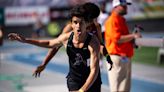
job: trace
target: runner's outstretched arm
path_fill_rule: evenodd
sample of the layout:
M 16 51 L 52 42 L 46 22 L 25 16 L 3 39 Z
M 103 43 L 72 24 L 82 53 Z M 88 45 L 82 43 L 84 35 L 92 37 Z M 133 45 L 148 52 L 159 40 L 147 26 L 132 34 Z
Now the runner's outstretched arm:
M 49 48 L 58 47 L 62 44 L 59 43 L 62 43 L 58 41 L 59 39 L 45 40 L 39 40 L 27 38 L 24 37 L 19 34 L 15 33 L 10 33 L 8 36 L 10 40 L 16 40 L 23 43 L 26 43 L 34 45 L 41 47 Z
M 45 69 L 47 65 L 53 57 L 57 52 L 58 51 L 60 47 L 56 47 L 51 49 L 48 51 L 48 53 L 42 63 L 42 64 L 37 67 L 33 74 L 35 77 L 39 77 L 41 72 Z M 72 29 L 71 24 L 70 23 L 66 25 L 63 30 L 62 34 L 70 32 Z

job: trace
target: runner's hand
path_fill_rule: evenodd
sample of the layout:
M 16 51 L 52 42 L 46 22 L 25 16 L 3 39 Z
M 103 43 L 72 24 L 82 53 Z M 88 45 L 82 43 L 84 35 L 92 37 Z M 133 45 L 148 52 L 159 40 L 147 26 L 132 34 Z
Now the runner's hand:
M 35 78 L 40 77 L 40 73 L 45 69 L 45 66 L 43 65 L 41 65 L 37 67 L 33 74 L 33 76 L 37 77 Z
M 8 36 L 9 39 L 12 40 L 16 40 L 21 42 L 25 42 L 25 38 L 22 36 L 16 33 L 10 33 Z

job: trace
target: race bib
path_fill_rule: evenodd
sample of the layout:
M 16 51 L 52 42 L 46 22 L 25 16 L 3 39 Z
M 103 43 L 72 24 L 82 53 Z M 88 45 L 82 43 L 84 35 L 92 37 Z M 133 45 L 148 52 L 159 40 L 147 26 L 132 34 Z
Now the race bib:
M 90 64 L 90 59 L 87 59 L 87 65 L 89 68 Z

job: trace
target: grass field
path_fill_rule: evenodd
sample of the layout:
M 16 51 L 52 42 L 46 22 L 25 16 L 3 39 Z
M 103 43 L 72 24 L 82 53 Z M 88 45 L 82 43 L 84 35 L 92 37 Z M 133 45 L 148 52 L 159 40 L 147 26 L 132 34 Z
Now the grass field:
M 162 67 L 164 68 L 164 63 L 162 64 L 158 64 L 157 61 L 157 57 L 158 49 L 160 48 L 156 47 L 141 47 L 137 49 L 135 49 L 134 57 L 132 59 L 133 63 L 138 63 L 150 65 Z M 64 47 L 63 46 L 61 50 L 64 51 L 65 51 Z
M 160 48 L 154 47 L 142 47 L 138 49 L 135 49 L 135 53 L 133 58 L 132 59 L 133 62 L 135 63 L 139 63 L 148 64 L 156 66 L 164 67 L 164 63 L 162 64 L 158 64 L 157 61 L 157 57 L 158 49 Z

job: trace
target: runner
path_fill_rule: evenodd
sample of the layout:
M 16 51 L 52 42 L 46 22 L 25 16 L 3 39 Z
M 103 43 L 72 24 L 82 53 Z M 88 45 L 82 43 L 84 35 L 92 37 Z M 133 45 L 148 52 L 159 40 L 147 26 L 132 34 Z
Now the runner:
M 27 43 L 43 47 L 59 47 L 63 45 L 66 49 L 67 54 L 69 58 L 69 66 L 70 66 L 68 75 L 67 76 L 67 85 L 70 92 L 101 92 L 101 79 L 99 65 L 100 44 L 96 36 L 89 33 L 88 34 L 87 28 L 90 23 L 91 20 L 88 17 L 88 16 L 84 10 L 84 8 L 80 6 L 77 6 L 71 10 L 71 25 L 73 30 L 67 33 L 61 35 L 57 38 L 50 40 L 37 40 L 25 38 L 22 36 L 18 34 L 13 33 L 9 34 L 9 39 L 16 40 L 25 43 Z M 41 74 L 36 71 L 35 70 L 34 75 L 37 77 Z

